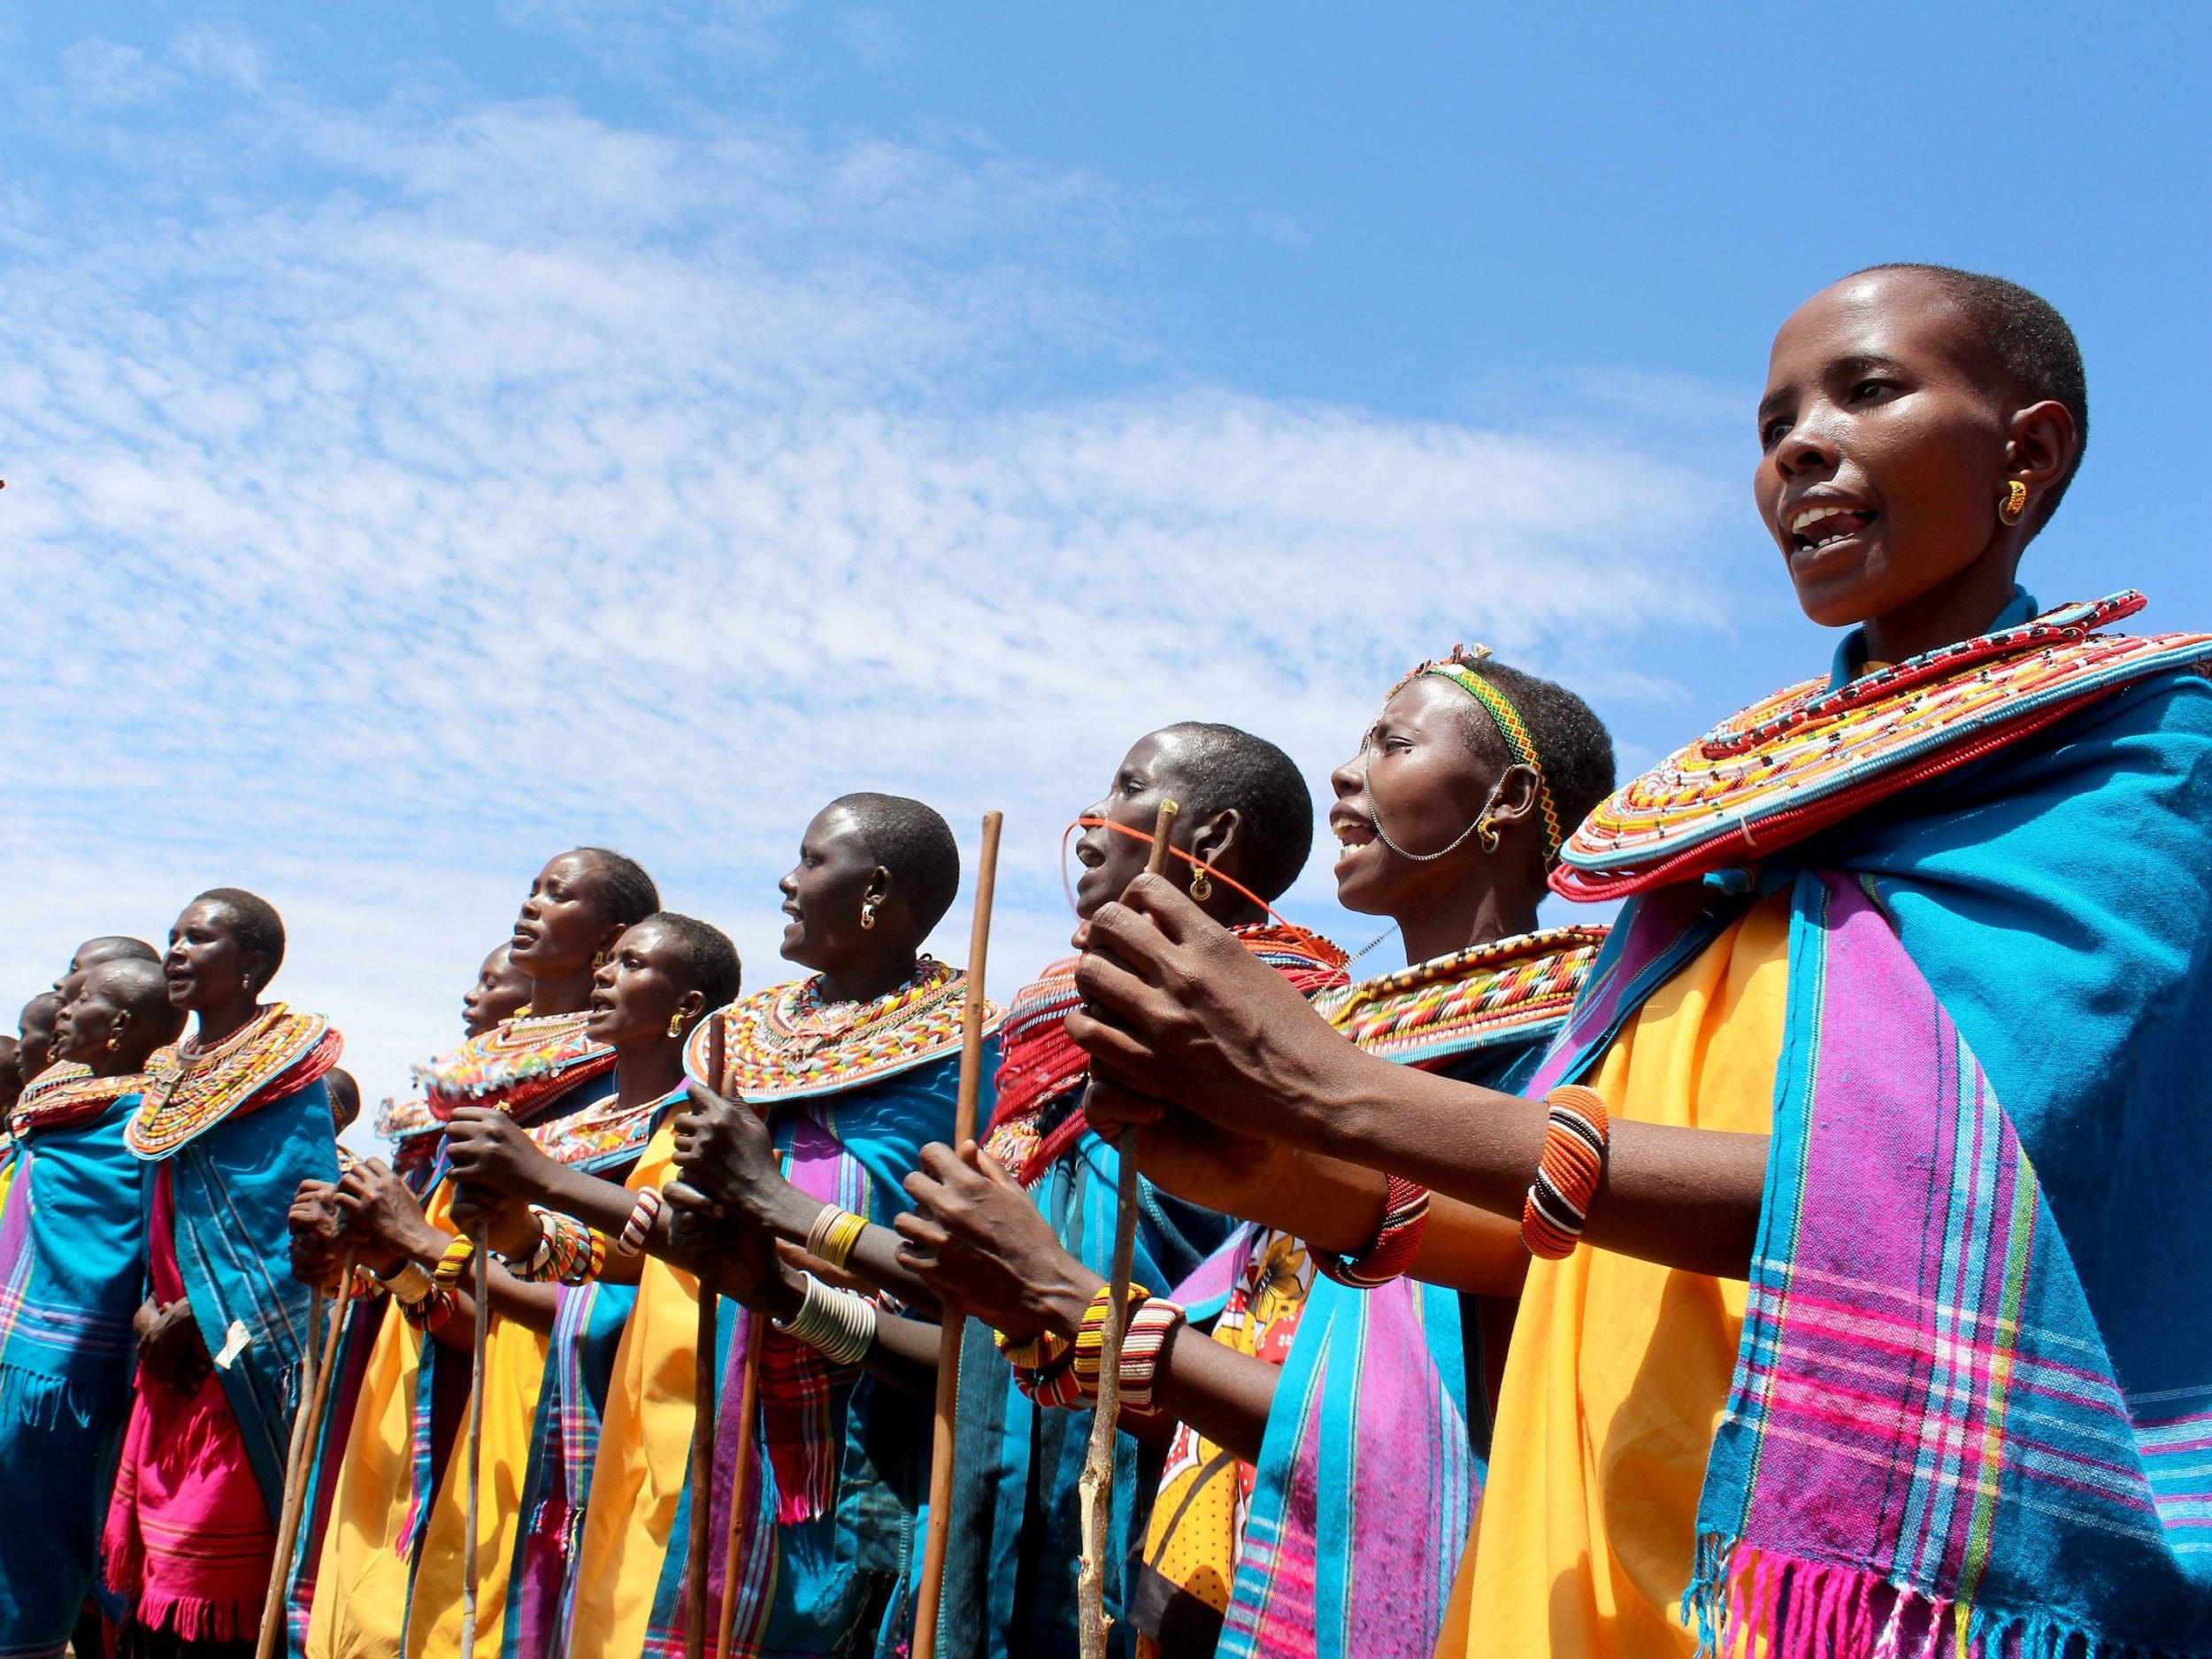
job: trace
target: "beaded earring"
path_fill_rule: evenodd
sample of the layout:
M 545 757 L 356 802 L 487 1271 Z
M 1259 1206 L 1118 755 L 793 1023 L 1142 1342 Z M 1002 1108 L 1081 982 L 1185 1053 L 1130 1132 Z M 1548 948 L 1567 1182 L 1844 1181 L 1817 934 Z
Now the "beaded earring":
M 2008 526 L 2018 524 L 2027 504 L 2029 491 L 2024 480 L 2016 479 L 2008 481 L 2005 496 L 1999 505 L 2000 518 Z

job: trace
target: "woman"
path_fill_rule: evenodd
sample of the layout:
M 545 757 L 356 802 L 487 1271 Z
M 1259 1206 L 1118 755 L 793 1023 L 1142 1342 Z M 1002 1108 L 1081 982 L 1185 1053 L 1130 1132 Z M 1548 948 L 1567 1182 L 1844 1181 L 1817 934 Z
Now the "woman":
M 2074 475 L 2087 421 L 2078 351 L 2057 312 L 2015 284 L 1937 267 L 1864 271 L 1807 301 L 1775 339 L 1754 490 L 1807 614 L 1847 633 L 1829 676 L 1758 704 L 1617 795 L 1571 839 L 1556 886 L 1579 896 L 1638 895 L 1532 1088 L 1549 1107 L 1384 1068 L 1294 1024 L 1303 1014 L 1161 888 L 1097 918 L 1079 983 L 1106 1018 L 1070 1022 L 1116 1090 L 1098 1109 L 1179 1156 L 1193 1112 L 1269 1136 L 1278 1146 L 1244 1192 L 1302 1188 L 1290 1208 L 1340 1249 L 1374 1230 L 1382 1186 L 1315 1153 L 1424 1181 L 1522 1227 L 1534 1249 L 1502 1393 L 1490 1482 L 1440 1652 L 1687 1655 L 1705 1632 L 1793 1653 L 2202 1652 L 2212 1637 L 2212 1568 L 2189 1541 L 2191 1463 L 2212 1398 L 2212 1327 L 2168 1316 L 2212 1292 L 2189 1183 L 2212 1138 L 2197 1044 L 2212 989 L 2212 689 L 2189 667 L 2212 653 L 2204 635 L 2134 639 L 2095 631 L 2131 602 L 2043 613 L 2015 581 L 2019 557 Z M 2140 1219 L 2159 1217 L 2160 1272 L 2140 1271 Z
M 56 1068 L 17 1102 L 7 1119 L 19 1145 L 19 1164 L 0 1220 L 0 1280 L 10 1291 L 0 1321 L 0 1486 L 17 1501 L 0 1518 L 0 1651 L 59 1655 L 94 1586 L 113 1457 L 131 1403 L 132 1325 L 146 1277 L 139 1164 L 124 1146 L 124 1129 L 137 1110 L 147 1058 L 181 1033 L 185 1016 L 171 1005 L 161 968 L 145 961 L 113 961 L 92 967 L 55 1024 Z
M 189 1644 L 250 1648 L 266 1594 L 309 1314 L 309 1291 L 288 1272 L 287 1211 L 301 1181 L 335 1174 L 334 1133 L 325 1079 L 343 1044 L 326 1020 L 260 1001 L 284 958 L 283 924 L 266 901 L 238 888 L 215 888 L 192 901 L 172 930 L 164 966 L 170 1003 L 197 1017 L 191 1036 L 150 1056 L 137 1110 L 124 1129 L 125 1144 L 147 1167 L 146 1250 L 152 1295 L 137 1314 L 141 1367 L 104 1538 L 104 1581 L 124 1604 L 122 1652 L 167 1655 Z
M 1152 1409 L 1178 1423 L 1150 1517 L 1133 1613 L 1142 1653 L 1177 1655 L 1279 1649 L 1338 1655 L 1425 1655 L 1433 1647 L 1488 1426 L 1483 1375 L 1466 1363 L 1489 1348 L 1499 1362 L 1513 1303 L 1504 1296 L 1479 1337 L 1471 1303 L 1400 1278 L 1371 1291 L 1287 1233 L 1247 1225 L 1171 1296 L 1194 1320 L 1214 1319 L 1210 1343 L 1171 1340 L 1156 1360 Z M 1510 1088 L 1560 1026 L 1603 936 L 1601 928 L 1534 929 L 1560 833 L 1612 788 L 1612 750 L 1603 728 L 1573 694 L 1475 654 L 1457 653 L 1415 670 L 1394 688 L 1356 757 L 1334 772 L 1338 897 L 1348 910 L 1391 917 L 1402 934 L 1407 968 L 1313 998 L 1315 1010 L 1371 1051 L 1456 1078 Z M 917 1178 L 917 1217 L 940 1224 L 953 1240 L 931 1277 L 1008 1335 L 1031 1338 L 1038 1282 L 1008 1292 L 1042 1266 L 1055 1334 L 1069 1340 L 1103 1279 L 1056 1248 L 998 1180 L 955 1165 L 942 1182 Z M 1356 1605 L 1353 1581 L 1392 1584 L 1393 1596 Z
M 381 1161 L 365 1160 L 347 1170 L 336 1198 L 356 1258 L 398 1292 L 386 1307 L 364 1371 L 336 1479 L 314 1588 L 306 1652 L 332 1659 L 445 1650 L 457 1639 L 457 1555 L 463 1526 L 458 1430 L 467 1413 L 473 1310 L 449 1317 L 455 1303 L 430 1299 L 419 1284 L 460 1229 L 450 1218 L 456 1191 L 442 1163 L 433 1170 L 421 1201 Z M 444 1119 L 465 1103 L 493 1107 L 529 1128 L 541 1147 L 568 1159 L 628 1164 L 638 1157 L 644 1136 L 634 1120 L 610 1137 L 599 1133 L 598 1111 L 614 1088 L 618 1055 L 588 1030 L 594 976 L 625 931 L 660 908 L 651 879 L 632 860 L 605 849 L 579 849 L 554 857 L 537 873 L 517 918 L 510 959 L 532 978 L 529 1007 L 421 1070 L 433 1110 Z M 549 1292 L 502 1284 L 496 1301 L 512 1317 L 488 1333 L 486 1489 L 513 1499 L 522 1482 L 553 1312 Z M 498 1527 L 498 1548 L 480 1550 L 481 1620 L 493 1629 L 518 1526 L 515 1512 L 486 1503 L 486 1527 Z M 429 1593 L 418 1595 L 419 1563 L 431 1563 Z
M 613 1096 L 567 1122 L 565 1140 L 571 1147 L 588 1133 L 620 1150 L 594 1157 L 559 1156 L 495 1107 L 460 1107 L 448 1125 L 448 1156 L 460 1191 L 452 1216 L 463 1227 L 483 1218 L 500 1263 L 493 1268 L 495 1294 L 524 1292 L 550 1307 L 550 1339 L 531 1344 L 545 1379 L 525 1447 L 494 1456 L 488 1424 L 488 1461 L 501 1480 L 487 1491 L 479 1544 L 479 1616 L 485 1629 L 505 1628 L 503 1652 L 534 1655 L 557 1651 L 576 1584 L 566 1570 L 575 1563 L 599 1418 L 604 1409 L 617 1345 L 631 1306 L 637 1257 L 617 1253 L 593 1272 L 589 1237 L 544 1206 L 581 1195 L 626 1216 L 635 1196 L 624 1183 L 649 1165 L 641 1155 L 685 1091 L 684 1042 L 710 1010 L 729 1004 L 740 988 L 737 951 L 720 931 L 688 917 L 661 911 L 626 931 L 596 973 L 585 1031 L 618 1056 Z M 434 1517 L 417 1580 L 411 1649 L 426 1626 L 457 1619 L 461 1535 Z M 461 1321 L 474 1316 L 465 1283 L 435 1294 L 449 1301 Z M 517 1592 L 504 1595 L 511 1558 Z M 497 1340 L 511 1327 L 504 1319 L 493 1327 Z
M 842 1217 L 884 1221 L 904 1202 L 900 1184 L 922 1142 L 944 1133 L 954 1110 L 965 976 L 921 951 L 958 892 L 958 846 L 941 817 L 919 801 L 863 793 L 833 801 L 806 827 L 797 864 L 785 878 L 783 955 L 814 973 L 750 996 L 723 1014 L 727 1087 L 767 1113 L 770 1141 L 794 1184 Z M 796 1275 L 766 1269 L 751 1229 L 726 1240 L 717 1283 L 795 1329 L 767 1328 L 753 1309 L 722 1322 L 726 1399 L 734 1411 L 747 1348 L 763 1342 L 758 1410 L 752 1423 L 720 1432 L 718 1457 L 731 1462 L 741 1432 L 755 1442 L 751 1480 L 743 1494 L 742 1577 L 733 1588 L 718 1582 L 730 1525 L 726 1491 L 713 1494 L 710 1620 L 728 1593 L 733 1654 L 891 1654 L 904 1640 L 901 1597 L 927 1465 L 927 1406 L 860 1374 L 856 1354 L 833 1358 L 803 1340 L 810 1286 Z M 657 1259 L 647 1262 L 618 1355 L 580 1548 L 569 1652 L 581 1659 L 627 1659 L 678 1644 L 683 1625 L 697 1331 L 697 1280 Z M 630 1226 L 654 1256 L 680 1256 L 658 1191 L 678 1173 L 672 1123 L 642 1160 L 629 1194 L 554 1194 L 553 1202 L 610 1234 Z M 693 1075 L 708 1075 L 706 1028 L 689 1043 Z

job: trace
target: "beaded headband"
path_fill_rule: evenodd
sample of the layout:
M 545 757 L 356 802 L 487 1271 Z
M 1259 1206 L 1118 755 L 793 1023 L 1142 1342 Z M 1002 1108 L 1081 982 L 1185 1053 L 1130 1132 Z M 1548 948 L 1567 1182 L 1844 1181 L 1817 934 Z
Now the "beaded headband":
M 1392 687 L 1391 696 L 1415 679 L 1425 674 L 1445 679 L 1466 692 L 1483 708 L 1517 763 L 1527 765 L 1536 775 L 1547 866 L 1556 859 L 1564 837 L 1553 795 L 1532 738 L 1509 697 L 1474 669 L 1474 664 L 1491 657 L 1489 647 L 1479 645 L 1462 657 L 1463 648 L 1455 646 L 1451 657 L 1423 663 Z

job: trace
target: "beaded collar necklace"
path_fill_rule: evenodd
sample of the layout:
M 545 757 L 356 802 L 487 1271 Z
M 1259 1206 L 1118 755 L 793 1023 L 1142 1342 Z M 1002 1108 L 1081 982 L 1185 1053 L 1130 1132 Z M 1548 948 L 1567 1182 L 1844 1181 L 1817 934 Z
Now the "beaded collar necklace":
M 714 1019 L 722 1021 L 727 1079 L 743 1099 L 756 1103 L 795 1099 L 849 1089 L 878 1081 L 958 1050 L 962 1039 L 961 1012 L 966 988 L 966 974 L 923 955 L 910 982 L 867 1002 L 824 1003 L 820 997 L 818 976 L 767 988 L 697 1023 L 686 1044 L 686 1070 L 695 1079 L 709 1079 L 708 1035 Z M 986 1004 L 985 1029 L 994 1031 L 1003 1016 L 1002 1010 Z
M 121 1096 L 139 1091 L 143 1082 L 143 1073 L 129 1073 L 110 1078 L 94 1078 L 87 1066 L 76 1062 L 58 1062 L 45 1070 L 26 1087 L 8 1118 L 8 1129 L 17 1137 L 85 1121 L 96 1117 Z
M 2212 657 L 2212 634 L 2131 636 L 2095 631 L 2144 607 L 2144 596 L 2130 589 L 2093 603 L 2060 605 L 2027 622 L 1874 670 L 1837 688 L 1820 680 L 1786 688 L 1740 712 L 1619 790 L 1569 837 L 1550 882 L 1562 895 L 1585 902 L 1614 899 L 1772 855 L 1833 825 L 1869 804 L 2034 733 L 2091 702 L 2156 672 L 2196 665 Z
M 594 1041 L 585 1032 L 588 1010 L 563 1014 L 513 1017 L 465 1041 L 458 1049 L 413 1069 L 416 1080 L 426 1089 L 429 1111 L 442 1123 L 463 1104 L 493 1104 L 520 1120 L 577 1085 L 613 1069 L 617 1056 L 612 1048 Z
M 1470 948 L 1315 997 L 1312 1006 L 1360 1048 L 1402 1064 L 1432 1066 L 1501 1041 L 1527 1041 L 1545 1026 L 1563 1024 L 1608 934 L 1603 926 L 1574 926 L 1542 930 Z
M 226 1118 L 263 1099 L 275 1099 L 311 1082 L 334 1065 L 342 1041 L 322 1016 L 290 1014 L 281 1002 L 265 1006 L 240 1030 L 204 1052 L 184 1042 L 162 1048 L 148 1059 L 140 1110 L 126 1131 L 126 1144 L 140 1158 L 155 1159 L 167 1156 Z

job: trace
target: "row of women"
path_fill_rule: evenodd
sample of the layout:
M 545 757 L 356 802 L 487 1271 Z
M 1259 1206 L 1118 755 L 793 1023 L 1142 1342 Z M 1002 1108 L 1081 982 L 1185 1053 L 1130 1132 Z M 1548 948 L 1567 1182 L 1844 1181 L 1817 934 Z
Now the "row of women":
M 966 977 L 923 951 L 961 886 L 954 834 L 920 802 L 846 795 L 812 818 L 782 887 L 792 980 L 744 995 L 729 940 L 662 903 L 645 871 L 603 848 L 553 857 L 465 1002 L 467 1034 L 382 1121 L 391 1158 L 339 1162 L 326 1087 L 337 1038 L 264 997 L 283 934 L 260 900 L 222 888 L 185 910 L 163 962 L 81 952 L 61 982 L 51 1063 L 15 1102 L 0 1316 L 0 1655 L 58 1653 L 89 1596 L 123 1649 L 166 1652 L 251 1640 L 269 1596 L 286 1648 L 318 1659 L 638 1659 L 686 1649 L 687 1619 L 724 1655 L 904 1655 L 916 1640 L 940 1354 L 959 1354 L 937 1652 L 963 1657 L 1076 1651 L 1083 1452 L 1099 1407 L 1122 1161 L 1139 1171 L 1103 1567 L 1114 1652 L 1148 1655 L 2212 1655 L 2212 1228 L 2196 1191 L 2212 1156 L 2212 636 L 2117 632 L 2139 595 L 2042 607 L 2016 576 L 2083 457 L 2088 407 L 2078 347 L 2050 305 L 2006 280 L 1932 266 L 1879 266 L 1816 294 L 1778 332 L 1757 420 L 1756 505 L 1807 615 L 1843 630 L 1828 671 L 1746 709 L 1619 788 L 1607 733 L 1572 690 L 1457 648 L 1399 680 L 1331 780 L 1338 898 L 1395 925 L 1405 965 L 1371 969 L 1274 910 L 1309 859 L 1315 806 L 1289 757 L 1233 726 L 1184 722 L 1138 738 L 1079 818 L 1076 949 L 988 1013 L 980 1140 L 953 1143 Z M 1545 895 L 1620 906 L 1611 926 L 1538 927 Z

